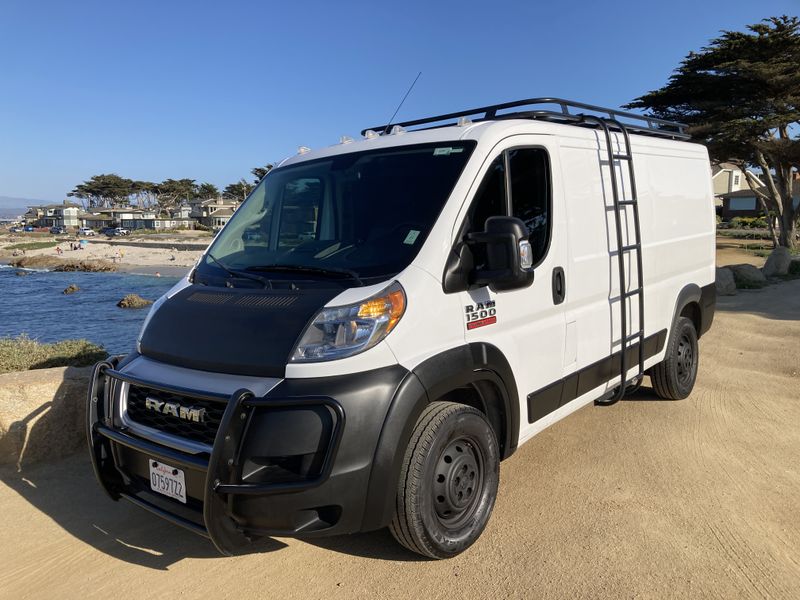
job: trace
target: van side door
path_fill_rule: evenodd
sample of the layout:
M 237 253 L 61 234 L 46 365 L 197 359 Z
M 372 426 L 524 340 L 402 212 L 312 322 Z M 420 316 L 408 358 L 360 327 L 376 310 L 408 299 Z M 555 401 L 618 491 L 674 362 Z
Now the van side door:
M 562 378 L 565 330 L 564 301 L 566 293 L 567 248 L 560 171 L 554 163 L 559 159 L 557 141 L 545 136 L 514 136 L 493 150 L 476 180 L 455 238 L 483 230 L 487 219 L 493 216 L 513 216 L 522 220 L 528 231 L 533 253 L 534 282 L 527 288 L 494 292 L 487 286 L 460 292 L 464 315 L 464 335 L 467 343 L 482 342 L 494 345 L 505 355 L 515 375 L 520 403 L 521 436 L 525 437 L 526 426 L 559 407 L 559 399 L 539 399 L 530 405 L 528 395 Z M 478 247 L 473 249 L 473 263 L 477 266 L 484 260 Z

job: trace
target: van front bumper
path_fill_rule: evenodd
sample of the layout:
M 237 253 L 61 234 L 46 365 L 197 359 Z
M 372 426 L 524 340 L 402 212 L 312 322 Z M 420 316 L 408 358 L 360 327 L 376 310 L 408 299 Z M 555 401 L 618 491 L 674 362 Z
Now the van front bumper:
M 92 464 L 98 481 L 112 500 L 127 500 L 167 520 L 209 538 L 222 554 L 231 554 L 259 536 L 307 536 L 351 533 L 388 525 L 390 498 L 394 495 L 396 456 L 381 460 L 381 436 L 390 440 L 403 434 L 384 429 L 394 401 L 401 396 L 425 396 L 415 376 L 402 367 L 394 366 L 357 374 L 325 378 L 284 380 L 260 398 L 244 387 L 227 396 L 169 386 L 168 382 L 143 381 L 117 369 L 119 361 L 111 360 L 96 364 L 89 389 L 87 435 Z M 125 385 L 215 406 L 220 422 L 208 452 L 184 452 L 142 435 L 119 419 L 120 388 Z M 150 491 L 149 460 L 154 460 L 184 471 L 187 503 Z

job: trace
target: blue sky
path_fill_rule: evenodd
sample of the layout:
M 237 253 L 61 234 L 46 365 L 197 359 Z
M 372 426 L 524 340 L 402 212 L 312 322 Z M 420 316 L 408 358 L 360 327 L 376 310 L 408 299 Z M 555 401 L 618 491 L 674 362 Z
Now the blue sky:
M 201 2 L 163 1 L 109 2 L 3 0 L 0 6 L 0 195 L 60 201 L 73 186 L 95 174 L 113 172 L 130 178 L 156 181 L 186 177 L 222 186 L 248 175 L 251 167 L 292 155 L 299 145 L 318 147 L 335 143 L 343 133 L 355 136 L 363 127 L 386 122 L 418 71 L 424 73 L 397 118 L 410 118 L 531 96 L 552 95 L 615 107 L 661 85 L 689 50 L 697 49 L 723 29 L 737 29 L 771 15 L 798 13 L 798 0 L 623 2 L 416 2 Z

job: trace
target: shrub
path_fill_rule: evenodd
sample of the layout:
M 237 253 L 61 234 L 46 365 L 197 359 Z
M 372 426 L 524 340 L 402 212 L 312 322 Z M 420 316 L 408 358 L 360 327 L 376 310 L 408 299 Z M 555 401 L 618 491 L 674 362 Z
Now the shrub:
M 27 251 L 47 248 L 54 247 L 60 242 L 56 241 L 43 241 L 41 242 L 28 242 L 13 244 L 6 247 L 6 250 L 23 250 Z
M 14 338 L 0 338 L 0 374 L 3 373 L 61 366 L 72 366 L 77 367 L 90 366 L 97 362 L 106 358 L 108 354 L 103 348 L 85 340 L 66 340 L 54 343 L 40 343 L 24 334 Z
M 730 227 L 736 229 L 765 229 L 768 225 L 765 217 L 762 216 L 758 217 L 736 217 L 730 220 Z

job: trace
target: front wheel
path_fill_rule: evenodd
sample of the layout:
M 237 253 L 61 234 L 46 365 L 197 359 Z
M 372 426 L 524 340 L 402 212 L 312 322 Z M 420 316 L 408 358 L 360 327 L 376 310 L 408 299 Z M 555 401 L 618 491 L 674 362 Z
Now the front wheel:
M 699 363 L 699 351 L 697 333 L 693 322 L 685 317 L 680 317 L 676 323 L 670 339 L 665 358 L 662 362 L 654 366 L 650 371 L 651 382 L 655 391 L 660 398 L 677 400 L 687 398 L 694 386 L 697 375 Z
M 441 559 L 456 556 L 475 542 L 486 526 L 495 502 L 499 481 L 499 450 L 494 431 L 483 414 L 470 406 L 447 402 L 434 402 L 426 408 L 418 420 L 406 451 L 398 484 L 396 513 L 389 529 L 398 542 L 410 550 L 431 558 Z

